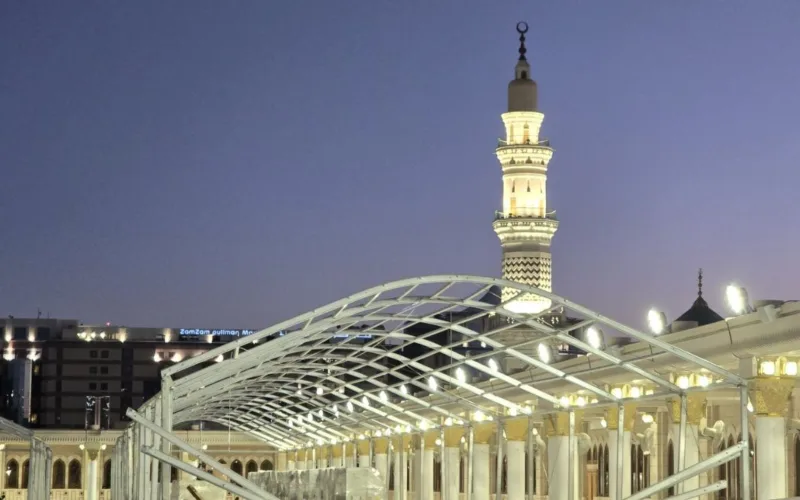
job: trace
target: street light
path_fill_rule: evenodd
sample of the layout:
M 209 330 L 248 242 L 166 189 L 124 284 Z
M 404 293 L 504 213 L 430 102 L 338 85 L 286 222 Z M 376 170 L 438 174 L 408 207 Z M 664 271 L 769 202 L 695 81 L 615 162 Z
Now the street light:
M 654 309 L 650 309 L 647 316 L 648 326 L 651 332 L 655 335 L 659 335 L 665 332 L 666 328 L 666 315 L 662 312 Z

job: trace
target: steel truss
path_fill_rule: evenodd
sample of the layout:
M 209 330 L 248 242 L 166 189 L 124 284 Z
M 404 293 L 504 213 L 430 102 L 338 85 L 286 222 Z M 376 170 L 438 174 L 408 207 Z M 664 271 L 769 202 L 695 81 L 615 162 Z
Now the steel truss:
M 34 436 L 33 432 L 5 419 L 0 418 L 0 435 L 7 434 L 29 442 L 29 461 L 27 495 L 28 500 L 39 500 L 50 497 L 52 466 L 52 449 L 42 441 Z M 2 465 L 4 473 L 6 464 Z M 0 443 L 4 442 L 4 439 L 0 439 Z
M 562 399 L 565 391 L 551 392 L 545 389 L 557 382 L 571 387 L 571 393 L 583 396 L 580 410 L 589 411 L 611 405 L 624 413 L 624 403 L 671 396 L 681 400 L 681 431 L 686 427 L 686 396 L 695 389 L 681 388 L 645 364 L 662 355 L 703 372 L 714 380 L 714 389 L 738 387 L 746 422 L 747 389 L 745 381 L 737 375 L 651 335 L 626 326 L 554 294 L 527 285 L 486 277 L 446 275 L 407 279 L 371 288 L 213 349 L 163 370 L 162 392 L 133 413 L 134 422 L 114 450 L 115 498 L 144 499 L 169 498 L 172 444 L 197 458 L 203 453 L 177 441 L 170 432 L 175 424 L 210 420 L 253 435 L 281 451 L 286 451 L 453 425 L 467 425 L 476 414 L 496 421 L 526 415 L 531 419 L 556 412 L 570 411 L 570 453 L 576 453 L 573 408 Z M 627 359 L 620 351 L 590 344 L 583 333 L 594 327 L 607 338 L 623 336 L 649 345 L 651 354 L 644 362 Z M 630 374 L 628 379 L 651 389 L 637 398 L 615 393 L 592 375 L 612 368 Z M 557 344 L 568 345 L 590 357 L 590 369 L 567 369 L 536 354 L 542 350 L 552 355 Z M 516 314 L 505 306 L 529 293 L 551 300 L 551 307 L 538 314 Z M 205 455 L 201 461 L 231 477 L 235 487 L 256 495 L 248 481 Z M 749 481 L 749 462 L 744 448 L 742 481 Z M 515 290 L 515 296 L 505 302 L 499 299 L 502 288 Z M 512 362 L 525 368 L 510 374 L 501 367 Z M 748 444 L 748 425 L 742 425 L 742 442 Z M 686 447 L 684 432 L 680 432 L 679 451 Z M 617 446 L 618 464 L 622 463 L 623 446 Z M 161 486 L 148 478 L 158 477 L 160 460 Z M 749 500 L 749 485 L 740 489 Z

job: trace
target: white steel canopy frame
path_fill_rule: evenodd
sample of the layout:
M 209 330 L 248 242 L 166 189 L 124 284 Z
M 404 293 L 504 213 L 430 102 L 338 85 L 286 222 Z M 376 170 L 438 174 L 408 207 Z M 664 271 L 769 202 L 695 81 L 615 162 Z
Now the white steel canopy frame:
M 640 332 L 551 293 L 527 285 L 486 277 L 446 275 L 406 279 L 371 288 L 213 349 L 162 370 L 165 391 L 143 406 L 138 413 L 162 415 L 154 421 L 167 429 L 182 422 L 213 421 L 253 435 L 282 451 L 355 440 L 357 436 L 378 436 L 443 426 L 443 422 L 462 422 L 479 413 L 489 418 L 542 414 L 574 409 L 576 400 L 565 400 L 565 390 L 549 391 L 555 384 L 570 385 L 572 394 L 581 394 L 581 409 L 623 404 L 626 398 L 655 399 L 670 395 L 685 399 L 688 389 L 646 366 L 653 358 L 664 356 L 707 373 L 716 386 L 746 387 L 746 382 L 737 375 L 647 333 Z M 649 344 L 651 355 L 639 360 L 622 360 L 618 349 L 606 348 L 584 335 L 589 329 L 606 338 L 625 337 Z M 616 393 L 598 381 L 596 374 L 611 367 L 629 372 L 630 380 L 650 389 L 638 395 Z M 550 308 L 538 314 L 516 314 L 504 306 L 530 293 L 551 300 Z M 560 370 L 554 356 L 559 346 L 590 357 L 590 369 Z M 507 303 L 499 299 L 502 288 L 516 291 Z

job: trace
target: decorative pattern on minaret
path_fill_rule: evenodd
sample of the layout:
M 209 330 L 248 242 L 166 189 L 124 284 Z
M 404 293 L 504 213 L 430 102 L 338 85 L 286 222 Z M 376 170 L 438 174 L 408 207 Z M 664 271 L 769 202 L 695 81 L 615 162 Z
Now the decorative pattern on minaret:
M 546 192 L 547 170 L 553 151 L 548 141 L 542 140 L 539 135 L 544 116 L 538 109 L 537 85 L 530 77 L 530 67 L 526 57 L 525 34 L 528 30 L 528 25 L 522 22 L 517 24 L 517 31 L 520 35 L 519 57 L 515 69 L 515 78 L 508 85 L 508 111 L 502 115 L 506 133 L 505 138 L 500 140 L 496 152 L 503 174 L 503 206 L 496 214 L 493 227 L 501 242 L 503 253 L 502 271 L 504 279 L 530 285 L 548 292 L 552 290 L 552 273 L 550 243 L 558 227 L 558 222 L 553 211 L 548 210 Z M 538 313 L 550 307 L 549 300 L 534 294 L 517 296 L 517 290 L 503 289 L 502 298 L 509 310 L 520 313 Z

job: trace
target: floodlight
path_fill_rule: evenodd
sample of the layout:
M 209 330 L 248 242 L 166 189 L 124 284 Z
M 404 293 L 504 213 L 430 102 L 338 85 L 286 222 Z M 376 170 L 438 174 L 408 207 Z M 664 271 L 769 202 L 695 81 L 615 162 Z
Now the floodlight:
M 730 309 L 734 314 L 739 315 L 752 312 L 752 308 L 749 303 L 748 295 L 746 289 L 743 287 L 732 284 L 726 287 L 726 301 Z
M 650 309 L 647 315 L 648 325 L 651 332 L 655 335 L 659 335 L 665 332 L 666 328 L 666 315 L 662 312 L 654 309 Z
M 586 331 L 586 335 L 585 340 L 587 344 L 591 347 L 595 349 L 601 349 L 603 345 L 603 336 L 602 332 L 598 328 L 594 326 L 590 326 Z
M 405 395 L 409 394 L 408 393 L 408 389 L 406 385 L 401 385 L 400 388 L 401 393 Z
M 487 363 L 490 370 L 497 372 L 498 370 L 499 372 L 499 366 L 497 362 L 497 361 L 490 357 Z
M 388 400 L 388 396 L 386 392 L 382 390 L 380 393 L 380 398 L 382 402 L 386 403 Z
M 537 348 L 537 353 L 539 358 L 541 362 L 548 364 L 552 361 L 552 353 L 550 347 L 544 343 L 540 343 Z
M 428 379 L 428 386 L 430 387 L 431 391 L 436 391 L 438 387 L 438 384 L 435 377 L 431 375 Z
M 466 378 L 467 380 L 466 374 L 463 368 L 459 366 L 456 370 L 456 377 L 458 381 L 462 383 L 466 383 Z
M 354 410 L 354 406 L 352 402 L 353 401 L 348 401 L 346 406 L 348 411 L 351 412 L 355 411 Z

